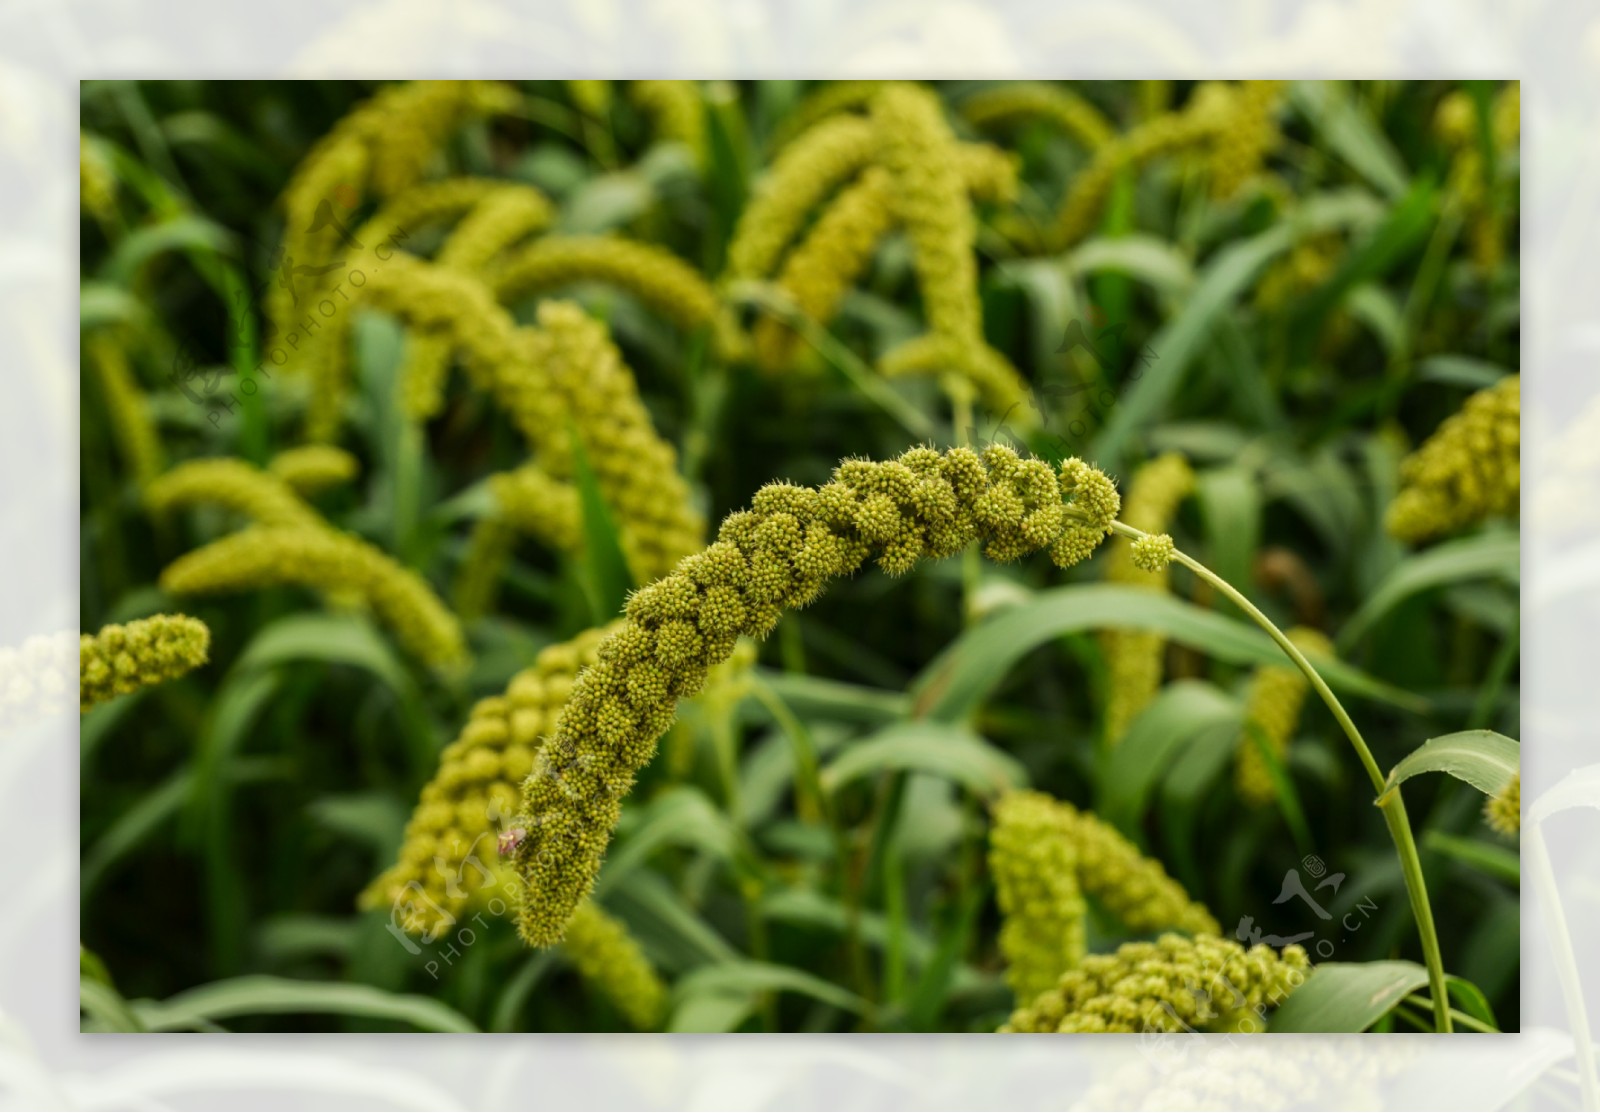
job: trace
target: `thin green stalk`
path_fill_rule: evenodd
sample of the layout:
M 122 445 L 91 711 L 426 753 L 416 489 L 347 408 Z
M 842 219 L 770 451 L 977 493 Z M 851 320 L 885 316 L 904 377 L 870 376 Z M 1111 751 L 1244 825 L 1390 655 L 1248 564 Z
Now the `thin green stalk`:
M 924 413 L 894 390 L 868 365 L 829 330 L 801 311 L 783 291 L 769 283 L 739 282 L 731 285 L 726 293 L 731 304 L 754 304 L 771 313 L 802 337 L 864 397 L 877 406 L 915 438 L 924 440 L 935 436 L 935 426 Z
M 758 963 L 770 962 L 770 949 L 768 932 L 762 908 L 763 904 L 764 888 L 759 881 L 747 881 L 742 884 L 751 957 Z M 774 992 L 762 992 L 759 997 L 759 1009 L 766 1032 L 778 1031 L 777 1001 Z
M 906 962 L 904 939 L 907 926 L 907 914 L 904 888 L 905 874 L 900 831 L 895 830 L 884 847 L 883 881 L 885 910 L 889 928 L 885 949 L 884 999 L 892 1007 L 904 1004 L 906 996 Z
M 1438 1032 L 1451 1032 L 1452 1028 L 1444 970 L 1421 864 L 1400 791 L 1393 791 L 1380 806 L 1397 849 L 1428 972 Z M 1223 595 L 1265 630 L 1298 667 L 1341 726 L 1367 772 L 1376 792 L 1383 794 L 1387 781 L 1354 722 L 1315 668 L 1281 630 L 1243 594 L 1189 555 L 1174 549 L 1173 558 Z M 1113 531 L 1136 540 L 1148 535 L 1119 521 L 1112 524 Z
M 1479 729 L 1490 726 L 1501 693 L 1520 649 L 1520 628 L 1514 628 L 1505 637 L 1492 660 L 1467 724 L 1467 729 Z
M 793 748 L 796 773 L 797 812 L 803 817 L 813 811 L 830 830 L 841 877 L 840 892 L 846 911 L 846 952 L 858 995 L 870 999 L 865 947 L 861 936 L 861 894 L 851 879 L 852 868 L 849 837 L 839 822 L 833 802 L 821 783 L 819 756 L 814 739 L 802 721 L 770 685 L 758 675 L 752 678 L 752 693 L 788 737 Z
M 829 796 L 822 785 L 820 773 L 820 762 L 815 743 L 804 724 L 764 679 L 753 677 L 750 691 L 789 739 L 794 754 L 797 809 L 802 818 L 808 818 L 808 812 L 828 826 L 833 836 L 842 862 L 846 853 L 846 843 Z
M 1453 1019 L 1462 1026 L 1482 1033 L 1499 1034 L 1501 1030 L 1453 1007 L 1449 1011 Z M 1433 1005 L 1432 999 L 1419 993 L 1410 994 L 1405 1000 L 1408 1003 L 1431 1009 Z
M 712 719 L 710 732 L 720 778 L 723 782 L 724 800 L 728 813 L 742 823 L 743 817 L 739 786 L 738 763 L 738 741 L 728 714 L 720 710 Z

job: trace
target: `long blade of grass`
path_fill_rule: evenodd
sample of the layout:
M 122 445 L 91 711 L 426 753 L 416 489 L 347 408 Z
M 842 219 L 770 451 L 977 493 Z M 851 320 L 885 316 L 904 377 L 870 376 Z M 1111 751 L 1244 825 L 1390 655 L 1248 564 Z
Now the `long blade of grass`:
M 1188 370 L 1207 343 L 1215 321 L 1273 258 L 1288 249 L 1299 236 L 1370 221 L 1374 210 L 1372 199 L 1363 193 L 1318 195 L 1308 199 L 1291 218 L 1268 230 L 1223 248 L 1205 268 L 1181 309 L 1150 341 L 1151 363 L 1111 409 L 1089 455 L 1103 467 L 1118 469 L 1134 434 L 1158 416 L 1182 384 Z
M 1129 834 L 1136 830 L 1147 802 L 1159 781 L 1175 766 L 1190 745 L 1205 739 L 1211 744 L 1231 750 L 1243 713 L 1238 701 L 1211 684 L 1196 680 L 1179 680 L 1165 687 L 1130 725 L 1126 733 L 1106 757 L 1098 784 L 1097 814 Z
M 1317 965 L 1303 984 L 1294 990 L 1272 1016 L 1269 1025 L 1270 1032 L 1363 1032 L 1376 1023 L 1408 995 L 1428 985 L 1428 972 L 1419 964 L 1399 961 L 1378 961 L 1363 963 L 1322 963 Z
M 822 771 L 821 784 L 831 795 L 856 780 L 887 772 L 920 771 L 953 781 L 979 797 L 987 797 L 1027 784 L 1027 773 L 1017 761 L 967 729 L 939 720 L 899 722 L 848 748 Z
M 1379 798 L 1380 802 L 1396 791 L 1403 782 L 1419 773 L 1444 772 L 1468 783 L 1490 797 L 1504 789 L 1520 769 L 1520 746 L 1517 741 L 1489 730 L 1470 730 L 1430 739 L 1395 765 L 1388 775 L 1385 789 Z
M 328 1014 L 396 1021 L 420 1031 L 469 1033 L 479 1030 L 463 1015 L 433 998 L 387 992 L 368 985 L 306 981 L 262 975 L 252 975 L 215 982 L 185 991 L 163 1001 L 140 1001 L 133 1004 L 135 1014 L 150 1032 L 192 1030 L 235 1017 L 290 1014 Z
M 1449 541 L 1406 557 L 1371 593 L 1341 629 L 1336 640 L 1341 650 L 1348 650 L 1384 616 L 1405 600 L 1424 591 L 1471 579 L 1498 578 L 1514 584 L 1520 578 L 1520 539 L 1516 532 L 1495 530 L 1454 541 Z
M 911 688 L 916 715 L 954 723 L 973 713 L 1024 655 L 1061 635 L 1099 629 L 1147 630 L 1231 664 L 1282 664 L 1282 654 L 1272 639 L 1255 627 L 1205 609 L 1171 595 L 1117 585 L 1091 584 L 1066 586 L 1037 594 L 1027 607 L 1002 611 L 959 636 L 914 681 Z M 1425 706 L 1417 697 L 1397 690 L 1340 661 L 1320 656 L 1315 663 L 1330 685 L 1354 694 L 1409 708 Z

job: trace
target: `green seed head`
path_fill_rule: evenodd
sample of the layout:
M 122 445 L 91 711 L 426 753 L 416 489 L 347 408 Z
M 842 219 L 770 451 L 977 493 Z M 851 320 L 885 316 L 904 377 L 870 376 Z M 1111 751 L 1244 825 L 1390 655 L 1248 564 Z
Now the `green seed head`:
M 980 455 L 968 449 L 913 449 L 891 463 L 851 460 L 841 463 L 832 482 L 814 491 L 777 483 L 757 494 L 751 509 L 725 519 L 716 543 L 628 599 L 626 625 L 602 644 L 598 662 L 579 676 L 566 711 L 524 787 L 520 825 L 529 835 L 513 855 L 525 886 L 520 928 L 529 943 L 545 947 L 559 940 L 572 909 L 589 892 L 627 791 L 673 719 L 675 700 L 699 690 L 709 668 L 729 656 L 739 635 L 764 637 L 785 610 L 807 604 L 833 580 L 853 572 L 870 558 L 889 575 L 905 573 L 921 558 L 953 555 L 974 539 L 995 560 L 1011 560 L 1045 548 L 1063 565 L 1088 556 L 1108 532 L 1119 503 L 1112 481 L 1080 460 L 1067 460 L 1056 475 L 1048 465 L 993 446 Z
M 612 1002 L 635 1029 L 647 1030 L 659 1027 L 667 1002 L 667 989 L 646 955 L 621 922 L 611 917 L 590 900 L 578 905 L 568 925 L 561 947 L 585 981 Z
M 1460 412 L 1446 420 L 1441 427 L 1401 464 L 1402 488 L 1387 512 L 1388 532 L 1401 540 L 1416 544 L 1453 533 L 1491 516 L 1516 514 L 1520 502 L 1520 376 L 1511 376 L 1471 396 Z
M 1173 558 L 1174 544 L 1170 535 L 1163 533 L 1147 535 L 1135 540 L 1131 547 L 1131 559 L 1136 567 L 1146 572 L 1153 573 L 1164 572 Z
M 1485 821 L 1495 832 L 1508 837 L 1515 836 L 1520 829 L 1521 812 L 1520 793 L 1520 774 L 1516 774 L 1502 790 L 1487 799 L 1484 808 Z
M 1213 934 L 1190 938 L 1168 933 L 1154 942 L 1126 943 L 1113 954 L 1088 956 L 1079 968 L 1063 975 L 1057 985 L 1011 1015 L 1001 1032 L 1180 1032 L 1188 1030 L 1220 1030 L 1237 1026 L 1242 1015 L 1264 1016 L 1304 982 L 1310 964 L 1304 949 L 1291 945 L 1279 953 L 1260 943 L 1247 951 L 1237 943 Z
M 998 946 L 1007 963 L 1006 977 L 1018 1002 L 1026 1003 L 1054 986 L 1062 973 L 1077 966 L 1085 952 L 1085 902 L 1078 882 L 1076 851 L 1070 839 L 1063 836 L 1058 809 L 1047 797 L 1032 792 L 1010 792 L 995 805 L 991 829 L 989 861 L 1002 918 Z
M 93 635 L 80 635 L 80 711 L 86 711 L 95 704 L 180 676 L 206 662 L 210 640 L 209 630 L 201 621 L 187 616 L 162 614 L 120 625 L 108 625 Z

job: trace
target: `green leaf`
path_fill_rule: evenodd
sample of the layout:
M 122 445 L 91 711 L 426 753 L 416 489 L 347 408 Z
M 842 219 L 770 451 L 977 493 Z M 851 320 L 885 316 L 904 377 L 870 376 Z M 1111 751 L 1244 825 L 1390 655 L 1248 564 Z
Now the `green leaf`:
M 242 652 L 235 667 L 242 671 L 269 668 L 295 661 L 309 661 L 324 665 L 345 665 L 368 671 L 397 693 L 407 692 L 413 685 L 408 673 L 387 640 L 363 617 L 342 614 L 305 613 L 291 615 L 273 622 L 254 636 Z
M 590 178 L 576 189 L 560 210 L 559 231 L 570 235 L 592 235 L 607 232 L 633 221 L 648 209 L 656 200 L 655 190 L 644 175 L 633 170 L 626 170 Z
M 1027 773 L 1016 760 L 964 727 L 940 721 L 914 721 L 895 724 L 849 747 L 821 772 L 822 786 L 830 793 L 836 793 L 844 786 L 861 778 L 892 771 L 919 771 L 956 782 L 977 796 L 986 797 L 1027 784 Z
M 1328 315 L 1359 285 L 1387 274 L 1423 245 L 1438 219 L 1438 190 L 1427 181 L 1418 181 L 1388 213 L 1381 224 L 1347 253 L 1331 278 L 1312 292 L 1291 317 L 1291 358 L 1297 362 L 1309 358 Z
M 1117 469 L 1134 433 L 1156 418 L 1181 385 L 1190 366 L 1209 342 L 1213 326 L 1273 258 L 1288 249 L 1300 236 L 1369 221 L 1375 209 L 1371 198 L 1363 193 L 1313 195 L 1280 225 L 1221 249 L 1205 269 L 1177 314 L 1148 343 L 1154 360 L 1113 407 L 1088 456 L 1104 467 Z
M 85 281 L 80 285 L 80 330 L 87 331 L 104 325 L 119 324 L 133 324 L 142 322 L 147 314 L 146 307 L 134 296 L 123 288 L 105 282 Z
M 90 850 L 85 852 L 80 873 L 80 903 L 85 905 L 101 879 L 116 863 L 136 850 L 179 811 L 189 797 L 192 780 L 191 770 L 185 766 L 142 796 L 138 803 L 117 818 Z M 249 783 L 281 775 L 281 771 L 275 764 L 264 759 L 241 759 L 226 766 L 226 776 L 235 784 Z
M 1460 1006 L 1461 1011 L 1491 1027 L 1499 1028 L 1487 998 L 1483 991 L 1470 981 L 1457 975 L 1447 974 L 1445 979 L 1449 997 Z
M 1331 149 L 1384 195 L 1397 200 L 1408 189 L 1408 176 L 1402 161 L 1382 130 L 1351 97 L 1347 83 L 1316 80 L 1293 82 L 1290 92 L 1291 99 Z
M 771 716 L 790 743 L 789 769 L 794 775 L 797 805 L 803 818 L 808 815 L 819 819 L 825 812 L 825 792 L 821 782 L 820 765 L 821 748 L 814 734 L 802 718 L 794 713 L 783 700 L 758 678 L 751 685 L 752 693 Z M 753 817 L 741 793 L 738 823 L 748 825 Z
M 187 836 L 198 839 L 206 826 L 205 817 L 214 815 L 217 821 L 211 825 L 213 833 L 224 828 L 227 808 L 222 780 L 223 771 L 235 761 L 244 738 L 277 691 L 280 679 L 275 675 L 243 673 L 225 682 L 214 697 L 201 733 L 195 758 L 193 781 L 185 822 Z
M 1024 655 L 1061 635 L 1101 629 L 1150 630 L 1232 665 L 1283 664 L 1288 660 L 1274 641 L 1256 626 L 1213 612 L 1168 594 L 1120 585 L 1083 583 L 1039 592 L 1028 605 L 999 612 L 965 632 L 923 670 L 910 687 L 916 715 L 953 723 L 972 714 Z M 1427 705 L 1417 697 L 1384 684 L 1335 658 L 1315 657 L 1313 663 L 1331 687 L 1414 710 Z
M 368 847 L 379 860 L 389 860 L 401 845 L 409 811 L 391 792 L 377 789 L 322 796 L 306 805 L 307 815 L 320 826 L 340 836 L 342 840 Z
M 170 251 L 198 251 L 216 255 L 230 255 L 235 249 L 235 236 L 224 227 L 203 217 L 188 214 L 135 230 L 122 240 L 101 270 L 101 279 L 119 286 L 127 286 L 146 262 L 158 255 Z
M 1337 641 L 1342 650 L 1349 648 L 1380 619 L 1405 600 L 1423 591 L 1471 579 L 1499 577 L 1516 584 L 1520 575 L 1520 540 L 1517 532 L 1496 530 L 1445 543 L 1405 557 L 1368 596 L 1365 602 L 1340 630 Z
M 1197 493 L 1205 524 L 1209 567 L 1225 580 L 1233 584 L 1249 583 L 1253 575 L 1252 562 L 1260 543 L 1262 506 L 1260 491 L 1252 470 L 1244 467 L 1231 466 L 1203 472 L 1198 480 Z
M 666 1031 L 679 1033 L 719 1034 L 736 1031 L 757 1009 L 759 1002 L 756 994 L 708 992 L 697 995 L 683 1002 L 674 1010 Z
M 1442 354 L 1429 357 L 1420 362 L 1417 369 L 1418 381 L 1438 383 L 1476 391 L 1493 385 L 1511 373 L 1508 369 L 1480 359 L 1456 354 Z
M 103 961 L 95 954 L 80 942 L 80 977 L 110 987 L 114 987 L 114 982 Z
M 1374 284 L 1366 283 L 1352 288 L 1346 296 L 1345 304 L 1353 316 L 1369 328 L 1383 345 L 1386 355 L 1397 358 L 1407 350 L 1408 341 L 1405 321 L 1397 298 L 1390 292 Z
M 668 846 L 688 847 L 748 870 L 757 868 L 744 845 L 742 835 L 727 816 L 699 789 L 684 784 L 664 791 L 646 807 L 640 823 L 623 837 L 609 855 L 597 886 L 597 893 L 606 891 L 626 875 L 642 866 L 657 851 Z
M 214 973 L 234 973 L 242 959 L 241 943 L 249 904 L 245 875 L 233 850 L 238 841 L 229 776 L 248 737 L 279 688 L 280 677 L 274 673 L 234 672 L 219 690 L 204 721 L 193 768 L 192 786 L 181 826 L 182 836 L 199 849 L 204 865 L 203 901 L 207 910 Z
M 148 1030 L 137 1014 L 112 986 L 103 981 L 88 977 L 80 977 L 80 1009 L 85 1017 L 82 1031 L 111 1032 L 144 1032 Z
M 580 496 L 584 541 L 582 580 L 590 602 L 595 625 L 603 625 L 622 612 L 632 581 L 622 549 L 618 527 L 600 489 L 598 480 L 577 432 L 574 428 L 571 433 L 575 481 Z
M 253 975 L 215 982 L 182 992 L 164 1001 L 140 1001 L 133 1004 L 135 1014 L 150 1031 L 195 1030 L 220 1020 L 243 1016 L 312 1013 L 363 1017 L 401 1022 L 421 1031 L 466 1033 L 478 1030 L 464 1015 L 429 997 L 390 993 L 367 985 L 305 981 L 261 975 Z
M 1029 320 L 1028 339 L 1036 366 L 1047 367 L 1054 361 L 1063 336 L 1071 320 L 1078 312 L 1074 284 L 1062 260 L 1054 258 L 1011 260 L 1002 260 L 994 269 L 995 283 L 1020 292 L 1027 303 Z
M 832 332 L 801 311 L 787 292 L 775 284 L 747 281 L 730 283 L 725 293 L 726 300 L 735 305 L 753 305 L 774 316 L 796 331 L 851 388 L 880 409 L 916 439 L 928 439 L 937 436 L 936 426 L 930 418 L 869 366 Z
M 148 696 L 152 689 L 145 687 L 96 705 L 81 715 L 80 724 L 80 777 L 90 768 L 90 761 L 106 738 L 113 734 L 134 708 L 138 707 Z
M 1192 889 L 1200 888 L 1203 880 L 1196 851 L 1201 841 L 1196 835 L 1200 808 L 1220 775 L 1231 765 L 1233 749 L 1220 745 L 1197 744 L 1186 747 L 1161 780 L 1159 812 L 1167 854 L 1181 880 Z M 1226 728 L 1215 727 L 1219 733 Z
M 1343 554 L 1367 517 L 1362 492 L 1355 475 L 1332 451 L 1324 451 L 1306 460 L 1288 459 L 1275 463 L 1263 475 L 1263 486 L 1269 498 L 1280 498 L 1289 503 L 1317 530 L 1327 547 L 1335 554 Z
M 1183 294 L 1193 285 L 1195 278 L 1193 266 L 1188 256 L 1167 242 L 1153 236 L 1138 234 L 1088 239 L 1071 252 L 1065 261 L 1074 273 L 1081 275 L 1104 271 L 1123 274 L 1144 282 L 1162 294 L 1176 296 Z
M 708 163 L 706 185 L 715 219 L 705 269 L 712 274 L 722 270 L 725 260 L 726 247 L 745 208 L 754 155 L 738 96 L 718 90 L 711 93 L 704 107 Z
M 360 919 L 290 913 L 271 917 L 260 924 L 252 934 L 255 950 L 267 964 L 279 967 L 312 959 L 332 958 L 345 962 L 360 942 L 362 924 Z
M 1508 847 L 1479 839 L 1457 837 L 1438 830 L 1428 830 L 1423 835 L 1422 844 L 1424 849 L 1435 852 L 1516 886 L 1520 886 L 1520 856 Z
M 903 692 L 882 690 L 835 680 L 758 667 L 754 675 L 797 714 L 808 720 L 823 718 L 874 726 L 891 722 L 910 715 L 912 700 Z
M 808 931 L 842 936 L 854 932 L 865 943 L 884 950 L 890 945 L 891 926 L 884 914 L 868 909 L 851 910 L 839 901 L 811 888 L 790 887 L 765 894 L 760 903 L 760 913 L 774 922 L 788 924 Z M 906 928 L 899 942 L 909 963 L 919 968 L 933 957 L 933 944 L 919 929 Z
M 1243 716 L 1239 702 L 1208 682 L 1194 680 L 1180 680 L 1166 686 L 1137 717 L 1109 755 L 1099 782 L 1099 815 L 1128 834 L 1136 830 L 1150 794 L 1191 745 L 1204 737 L 1210 746 L 1231 751 Z
M 1311 852 L 1312 840 L 1301 802 L 1283 761 L 1269 743 L 1259 723 L 1253 722 L 1246 723 L 1249 744 L 1255 746 L 1271 781 L 1276 803 L 1298 847 L 1303 854 Z
M 788 992 L 797 993 L 848 1012 L 859 1013 L 865 1010 L 867 1002 L 857 995 L 807 972 L 789 966 L 753 961 L 738 961 L 702 967 L 682 977 L 674 987 L 673 997 L 679 1006 L 695 997 L 708 994 L 717 996 L 754 995 L 770 992 Z M 670 1030 L 677 1031 L 676 1019 Z
M 606 893 L 606 904 L 624 914 L 635 935 L 651 954 L 676 959 L 677 968 L 736 961 L 740 953 L 688 903 L 676 888 L 654 870 L 632 870 Z M 607 881 L 603 871 L 601 882 Z
M 1379 961 L 1366 963 L 1325 963 L 1317 965 L 1303 984 L 1294 990 L 1272 1016 L 1269 1025 L 1270 1032 L 1336 1032 L 1355 1033 L 1367 1030 L 1409 994 L 1427 985 L 1429 976 L 1423 966 L 1405 961 Z
M 525 958 L 517 972 L 504 982 L 504 988 L 495 1003 L 489 1030 L 496 1032 L 518 1031 L 518 1023 L 527 1000 L 546 974 L 555 966 L 560 955 L 560 949 L 550 949 L 533 953 Z
M 1427 772 L 1445 772 L 1472 785 L 1488 796 L 1494 796 L 1506 787 L 1519 770 L 1520 747 L 1517 741 L 1489 730 L 1470 730 L 1430 739 L 1399 762 L 1389 773 L 1384 790 L 1376 802 L 1381 805 L 1410 777 Z

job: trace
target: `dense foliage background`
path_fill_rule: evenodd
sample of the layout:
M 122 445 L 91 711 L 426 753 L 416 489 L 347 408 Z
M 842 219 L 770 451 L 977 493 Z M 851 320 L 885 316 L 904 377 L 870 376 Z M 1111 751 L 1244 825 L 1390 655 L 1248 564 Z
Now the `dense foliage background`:
M 1218 197 L 1205 153 L 1180 148 L 1118 170 L 1087 238 L 1051 248 L 1056 207 L 1094 163 L 1080 139 L 1049 118 L 974 127 L 962 109 L 991 85 L 938 83 L 958 135 L 999 144 L 1021 159 L 1016 198 L 978 204 L 984 335 L 1047 400 L 1045 428 L 1029 433 L 1006 415 L 952 407 L 936 378 L 882 378 L 871 365 L 922 327 L 910 244 L 891 233 L 833 317 L 783 374 L 718 356 L 704 331 L 680 331 L 620 286 L 587 282 L 560 289 L 607 323 L 703 514 L 714 524 L 776 478 L 817 485 L 846 457 L 892 458 L 913 445 L 1007 440 L 1059 458 L 1057 439 L 1125 481 L 1159 453 L 1182 452 L 1199 478 L 1168 530 L 1281 624 L 1320 628 L 1371 682 L 1346 701 L 1385 770 L 1428 737 L 1479 726 L 1519 736 L 1515 523 L 1489 523 L 1437 554 L 1384 532 L 1401 459 L 1465 401 L 1519 367 L 1516 154 L 1492 126 L 1505 90 L 1490 83 L 1294 83 L 1283 91 L 1265 161 L 1242 187 Z M 125 999 L 163 999 L 206 985 L 223 994 L 199 1022 L 247 1030 L 443 1026 L 541 1030 L 617 1029 L 624 1018 L 555 952 L 529 952 L 509 924 L 485 917 L 470 946 L 407 948 L 389 929 L 389 910 L 356 911 L 356 895 L 393 860 L 420 790 L 477 699 L 497 693 L 538 651 L 610 618 L 612 562 L 518 542 L 491 612 L 468 623 L 471 670 L 443 677 L 414 662 L 376 625 L 298 588 L 172 599 L 154 586 L 164 566 L 232 527 L 221 514 L 147 514 L 89 348 L 110 337 L 128 359 L 168 463 L 223 454 L 261 463 L 303 440 L 304 381 L 286 373 L 241 391 L 261 357 L 262 295 L 278 277 L 282 190 L 319 139 L 378 86 L 354 82 L 89 82 L 81 94 L 86 153 L 115 192 L 83 217 L 82 629 L 171 610 L 199 616 L 212 630 L 211 664 L 188 677 L 94 709 L 82 720 L 82 937 Z M 902 581 L 865 571 L 780 623 L 725 731 L 715 711 L 691 710 L 632 795 L 614 851 L 639 848 L 604 900 L 672 986 L 678 1022 L 755 1030 L 992 1030 L 1011 1011 L 986 860 L 985 778 L 1029 784 L 1114 821 L 1232 930 L 1242 917 L 1283 938 L 1312 930 L 1337 962 L 1420 957 L 1398 865 L 1368 784 L 1329 714 L 1312 700 L 1286 759 L 1291 784 L 1265 807 L 1241 801 L 1229 772 L 1239 726 L 1197 731 L 1173 701 L 1128 755 L 1103 737 L 1108 678 L 1101 640 L 1044 602 L 1104 578 L 1105 554 L 1063 575 L 1041 560 L 1003 566 L 957 559 L 923 566 Z M 666 139 L 624 84 L 518 82 L 512 108 L 465 122 L 435 154 L 431 170 L 528 182 L 553 200 L 560 234 L 616 233 L 667 248 L 714 282 L 747 201 L 817 85 L 704 83 L 702 148 Z M 355 384 L 338 442 L 361 461 L 359 478 L 317 497 L 318 509 L 450 593 L 486 504 L 483 481 L 526 455 L 506 417 L 458 375 L 441 415 L 419 430 L 394 405 L 405 332 L 371 313 L 353 329 Z M 1420 778 L 1407 784 L 1447 969 L 1479 987 L 1501 1029 L 1519 1023 L 1516 854 L 1483 827 L 1480 795 L 1450 778 Z M 989 619 L 1025 611 L 1030 650 L 960 722 L 961 757 L 940 770 L 887 746 L 870 762 L 835 763 L 886 731 L 938 733 L 911 696 L 998 651 Z M 1124 135 L 1203 94 L 1188 83 L 1078 83 L 1071 86 Z M 1175 638 L 1164 673 L 1240 704 L 1252 666 Z M 1277 898 L 1310 855 L 1345 880 L 1318 895 L 1334 921 Z M 819 814 L 796 781 L 796 735 L 819 757 L 830 805 Z M 1172 594 L 1235 618 L 1200 582 L 1174 569 Z M 1089 950 L 1110 950 L 1125 933 L 1092 915 Z M 251 980 L 252 974 L 298 980 L 305 994 Z

